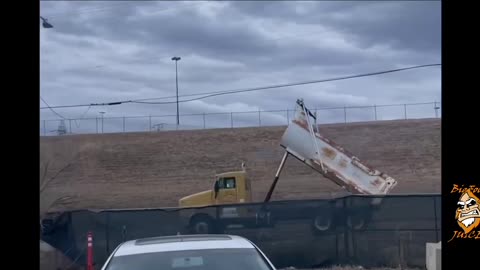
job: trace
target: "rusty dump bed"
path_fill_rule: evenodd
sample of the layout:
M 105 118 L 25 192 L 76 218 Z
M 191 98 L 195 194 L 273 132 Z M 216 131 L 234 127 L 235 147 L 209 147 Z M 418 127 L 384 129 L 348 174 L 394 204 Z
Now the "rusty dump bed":
M 303 100 L 297 100 L 297 105 L 294 118 L 287 128 L 281 139 L 281 145 L 285 148 L 287 152 L 319 172 L 327 178 L 346 189 L 353 194 L 364 194 L 379 195 L 388 194 L 397 183 L 394 179 L 383 173 L 369 167 L 362 163 L 359 159 L 330 140 L 320 135 L 316 121 L 316 116 L 309 111 L 304 105 Z

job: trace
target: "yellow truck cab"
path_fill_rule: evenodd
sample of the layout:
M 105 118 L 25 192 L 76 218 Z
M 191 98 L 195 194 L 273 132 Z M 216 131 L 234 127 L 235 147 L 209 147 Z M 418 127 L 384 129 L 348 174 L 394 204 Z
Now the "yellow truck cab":
M 215 180 L 213 184 L 212 189 L 193 194 L 182 198 L 179 201 L 179 207 L 197 207 L 214 205 L 225 204 L 234 204 L 238 203 L 251 202 L 251 186 L 244 166 L 242 163 L 242 171 L 225 172 L 215 176 Z
M 193 194 L 179 199 L 179 207 L 184 208 L 188 208 L 180 211 L 181 218 L 187 219 L 191 229 L 196 233 L 207 233 L 211 232 L 212 225 L 215 208 L 197 208 L 209 206 L 247 203 L 252 201 L 252 193 L 250 180 L 247 175 L 244 164 L 242 164 L 242 170 L 222 173 L 216 175 L 211 189 Z M 240 215 L 238 208 L 229 209 L 228 207 L 223 209 L 226 215 L 235 217 Z M 197 209 L 187 209 L 194 206 Z

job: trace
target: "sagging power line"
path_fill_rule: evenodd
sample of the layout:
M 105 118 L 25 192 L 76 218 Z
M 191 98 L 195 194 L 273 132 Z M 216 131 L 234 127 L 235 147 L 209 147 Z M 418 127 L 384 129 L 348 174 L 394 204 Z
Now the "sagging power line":
M 271 89 L 295 86 L 328 82 L 344 80 L 379 75 L 403 71 L 408 70 L 428 67 L 441 66 L 441 64 L 427 64 L 425 65 L 420 65 L 403 68 L 389 70 L 369 73 L 324 79 L 282 84 L 237 90 L 220 91 L 199 93 L 195 94 L 183 95 L 179 96 L 181 97 L 205 95 L 201 97 L 177 101 L 183 103 L 184 103 L 216 96 L 239 93 Z M 160 102 L 145 102 L 149 100 L 169 99 L 174 97 L 168 97 L 150 98 L 131 100 L 113 102 L 70 105 L 52 106 L 42 107 L 39 109 L 67 108 L 94 106 L 109 106 L 130 103 L 163 105 L 176 103 L 176 101 Z
M 52 112 L 58 116 L 63 119 L 67 119 L 60 114 L 55 111 L 40 95 L 40 99 L 48 106 L 46 108 L 50 109 Z

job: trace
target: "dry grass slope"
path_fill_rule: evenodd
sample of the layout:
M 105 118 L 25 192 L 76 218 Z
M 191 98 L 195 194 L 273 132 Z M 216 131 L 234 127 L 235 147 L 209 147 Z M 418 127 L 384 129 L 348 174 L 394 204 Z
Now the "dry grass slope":
M 239 169 L 242 161 L 246 162 L 248 172 L 253 182 L 255 200 L 261 200 L 267 192 L 283 153 L 279 143 L 285 127 L 248 128 L 138 133 L 63 136 L 57 137 L 41 137 L 40 143 L 41 155 L 41 179 L 47 163 L 48 167 L 44 177 L 48 183 L 42 192 L 42 209 L 117 208 L 158 207 L 176 206 L 178 198 L 210 188 L 215 173 Z M 320 126 L 321 132 L 356 155 L 370 165 L 396 178 L 399 183 L 394 193 L 419 193 L 440 192 L 441 175 L 440 164 L 440 119 L 422 119 L 326 125 Z M 341 193 L 341 189 L 295 159 L 289 159 L 273 196 L 274 200 L 330 197 Z M 52 206 L 53 201 L 64 198 Z

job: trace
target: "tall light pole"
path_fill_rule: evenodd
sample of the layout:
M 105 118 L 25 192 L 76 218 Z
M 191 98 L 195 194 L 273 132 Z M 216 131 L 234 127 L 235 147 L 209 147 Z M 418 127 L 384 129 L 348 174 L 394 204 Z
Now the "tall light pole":
M 41 16 L 40 17 L 41 21 L 42 19 L 42 26 L 45 28 L 53 28 L 53 25 L 48 22 L 47 19 L 46 19 Z
M 176 56 L 171 58 L 173 59 L 171 60 L 175 61 L 176 73 L 176 96 L 177 114 L 177 127 L 179 124 L 179 108 L 178 91 L 178 71 L 177 64 L 180 59 L 181 61 L 181 57 L 178 57 Z

